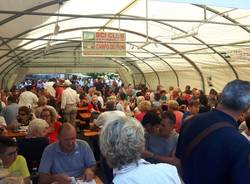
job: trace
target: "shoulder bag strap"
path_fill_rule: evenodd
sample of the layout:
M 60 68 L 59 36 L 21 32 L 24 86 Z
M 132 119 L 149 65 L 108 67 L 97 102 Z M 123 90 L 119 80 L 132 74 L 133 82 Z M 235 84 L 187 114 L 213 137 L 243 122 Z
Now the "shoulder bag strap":
M 194 149 L 194 148 L 198 146 L 200 142 L 210 134 L 215 131 L 222 128 L 227 127 L 235 128 L 234 127 L 234 126 L 227 122 L 218 122 L 220 123 L 216 123 L 208 127 L 195 137 L 189 145 L 188 145 L 181 158 L 182 162 L 186 160 L 192 152 Z

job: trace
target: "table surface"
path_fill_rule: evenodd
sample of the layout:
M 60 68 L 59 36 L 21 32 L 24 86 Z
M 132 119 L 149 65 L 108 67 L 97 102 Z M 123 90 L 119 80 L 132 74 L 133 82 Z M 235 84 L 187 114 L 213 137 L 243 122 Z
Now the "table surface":
M 91 113 L 87 112 L 85 113 L 80 113 L 80 117 L 84 119 L 89 119 L 91 117 Z
M 8 130 L 7 132 L 3 134 L 4 136 L 9 137 L 25 137 L 27 135 L 27 131 L 18 131 L 16 132 L 12 130 Z
M 95 179 L 96 183 L 97 184 L 103 184 L 103 183 L 99 177 L 97 175 Z
M 84 129 L 83 134 L 85 137 L 91 137 L 100 135 L 100 130 L 96 130 Z
M 10 174 L 8 170 L 6 169 L 0 169 L 0 181 L 4 180 L 4 178 L 8 178 Z M 96 176 L 95 179 L 96 184 L 104 184 L 98 176 Z M 56 183 L 55 181 L 54 183 Z
M 80 111 L 88 111 L 88 107 L 78 107 L 77 110 Z

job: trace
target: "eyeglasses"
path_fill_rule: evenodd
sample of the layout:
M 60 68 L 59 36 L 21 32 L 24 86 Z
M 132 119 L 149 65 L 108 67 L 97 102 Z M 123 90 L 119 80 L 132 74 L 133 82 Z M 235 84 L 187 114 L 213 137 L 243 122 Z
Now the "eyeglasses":
M 19 113 L 20 116 L 24 116 L 28 114 L 23 113 Z

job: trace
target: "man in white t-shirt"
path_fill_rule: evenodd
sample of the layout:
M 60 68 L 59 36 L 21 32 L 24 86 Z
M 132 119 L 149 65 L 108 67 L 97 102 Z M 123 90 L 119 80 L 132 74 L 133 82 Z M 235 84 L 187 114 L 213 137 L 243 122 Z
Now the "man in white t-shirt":
M 19 98 L 19 104 L 18 102 L 19 107 L 24 106 L 28 107 L 32 109 L 36 106 L 37 106 L 38 99 L 37 95 L 32 92 L 31 93 L 32 86 L 30 85 L 28 86 L 26 86 L 26 91 L 22 92 Z
M 77 105 L 80 101 L 79 96 L 75 90 L 74 90 L 70 87 L 72 83 L 68 80 L 65 80 L 64 85 L 67 88 L 63 91 L 62 95 L 61 106 L 61 108 L 64 113 L 64 118 L 65 118 L 67 122 L 71 123 L 74 127 L 75 124 L 75 121 L 77 113 Z

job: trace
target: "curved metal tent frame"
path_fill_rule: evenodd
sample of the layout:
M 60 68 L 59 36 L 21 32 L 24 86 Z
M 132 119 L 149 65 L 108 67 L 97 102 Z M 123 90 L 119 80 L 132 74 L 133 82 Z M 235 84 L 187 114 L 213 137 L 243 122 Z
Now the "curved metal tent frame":
M 197 66 L 196 66 L 194 62 L 189 59 L 189 58 L 178 52 L 178 51 L 171 47 L 166 44 L 162 43 L 159 42 L 160 41 L 154 38 L 148 37 L 148 38 L 157 42 L 158 42 L 163 45 L 172 50 L 176 53 L 177 53 L 187 60 L 190 64 L 194 66 L 194 67 L 200 75 L 201 79 L 202 79 L 203 89 L 205 88 L 204 85 L 204 77 L 203 77 L 201 72 Z M 3 81 L 6 76 L 7 76 L 9 72 L 15 68 L 18 64 L 11 63 L 12 64 L 6 65 L 8 66 L 3 69 L 3 71 L 9 70 L 8 71 L 4 74 Z M 64 32 L 68 32 L 77 30 L 92 29 L 96 29 L 101 27 L 90 27 L 84 28 L 86 27 L 79 27 L 81 28 L 76 28 L 69 30 L 64 30 L 60 31 L 60 33 Z M 121 31 L 132 33 L 143 37 L 145 37 L 147 36 L 142 34 L 134 31 L 129 30 L 119 29 Z M 31 43 L 35 41 L 30 41 L 25 44 L 20 46 L 13 50 L 19 49 L 17 48 L 22 48 L 23 46 Z M 105 29 L 118 30 L 117 28 L 106 27 L 102 28 Z M 11 57 L 13 58 L 10 58 L 6 61 L 9 61 L 15 58 L 16 57 Z M 14 64 L 14 65 L 10 70 L 7 69 L 12 65 Z M 42 38 L 50 36 L 48 35 L 43 35 Z M 10 52 L 5 55 L 7 55 L 11 52 L 10 50 Z M 23 54 L 25 52 L 24 50 Z
M 0 21 L 0 25 L 3 26 L 12 21 L 25 15 L 46 16 L 58 16 L 69 17 L 62 20 L 53 21 L 18 33 L 10 37 L 0 36 L 2 43 L 0 43 L 0 48 L 6 46 L 7 48 L 2 51 L 9 50 L 9 52 L 0 55 L 1 68 L 0 68 L 2 79 L 1 85 L 3 88 L 6 84 L 4 82 L 6 77 L 14 70 L 18 67 L 22 67 L 42 56 L 38 54 L 36 58 L 38 49 L 33 51 L 22 49 L 26 46 L 39 40 L 54 40 L 52 39 L 45 39 L 50 37 L 51 33 L 42 35 L 38 38 L 33 39 L 29 38 L 31 40 L 23 44 L 12 48 L 11 42 L 17 40 L 24 40 L 26 39 L 21 37 L 48 26 L 54 25 L 56 23 L 61 23 L 83 18 L 102 19 L 110 19 L 104 26 L 96 26 L 80 27 L 61 30 L 58 34 L 79 30 L 112 30 L 124 32 L 143 37 L 168 49 L 174 53 L 169 55 L 178 55 L 192 66 L 199 75 L 203 90 L 205 90 L 205 79 L 202 71 L 193 59 L 186 56 L 192 52 L 207 49 L 209 49 L 222 59 L 232 71 L 236 79 L 239 78 L 238 72 L 227 58 L 221 52 L 216 49 L 217 45 L 212 45 L 196 36 L 192 36 L 193 39 L 205 46 L 205 48 L 201 48 L 183 51 L 171 46 L 172 43 L 165 43 L 152 35 L 145 34 L 127 29 L 109 26 L 105 26 L 113 20 L 136 20 L 155 23 L 166 26 L 185 34 L 189 33 L 182 28 L 168 23 L 165 21 L 171 21 L 171 19 L 148 18 L 132 15 L 126 15 L 122 13 L 137 1 L 133 1 L 116 14 L 97 15 L 82 15 L 76 14 L 54 13 L 36 12 L 39 10 L 68 1 L 70 0 L 53 0 L 35 6 L 22 11 L 0 10 L 0 13 L 11 14 L 16 13 Z M 222 24 L 229 25 L 234 25 L 240 28 L 246 32 L 250 33 L 249 25 L 242 24 L 231 17 L 213 8 L 202 5 L 193 4 L 194 7 L 200 8 L 215 14 L 221 18 L 232 23 L 223 22 Z M 134 45 L 137 49 L 145 51 L 148 54 L 157 58 L 162 62 L 166 64 L 174 74 L 176 78 L 176 83 L 179 87 L 179 75 L 175 68 L 161 55 L 156 54 L 148 48 L 139 48 L 137 44 L 128 42 L 127 44 Z M 141 73 L 146 83 L 147 81 L 143 71 L 137 67 L 137 64 L 133 64 L 123 57 L 117 59 L 126 63 L 122 64 L 112 57 L 108 57 L 110 61 L 111 61 L 122 67 L 127 71 L 131 66 Z M 128 51 L 126 52 L 133 56 L 137 61 L 141 61 L 150 68 L 155 75 L 159 84 L 161 81 L 160 77 L 154 67 L 151 63 Z M 180 20 L 180 22 L 198 22 L 194 20 Z M 63 44 L 67 44 L 71 42 L 66 39 Z M 217 21 L 210 22 L 211 23 L 217 24 Z M 239 40 L 239 44 L 245 42 Z M 221 46 L 227 46 L 227 44 L 221 44 Z M 6 59 L 10 54 L 14 55 Z M 178 20 L 172 20 L 173 22 L 178 22 Z M 245 41 L 249 44 L 249 39 Z M 27 58 L 31 53 L 31 58 Z M 55 52 L 49 54 L 57 54 Z M 78 45 L 74 48 L 77 49 Z M 229 43 L 228 46 L 232 46 Z M 68 45 L 66 48 L 70 48 Z M 56 47 L 50 50 L 56 49 Z

